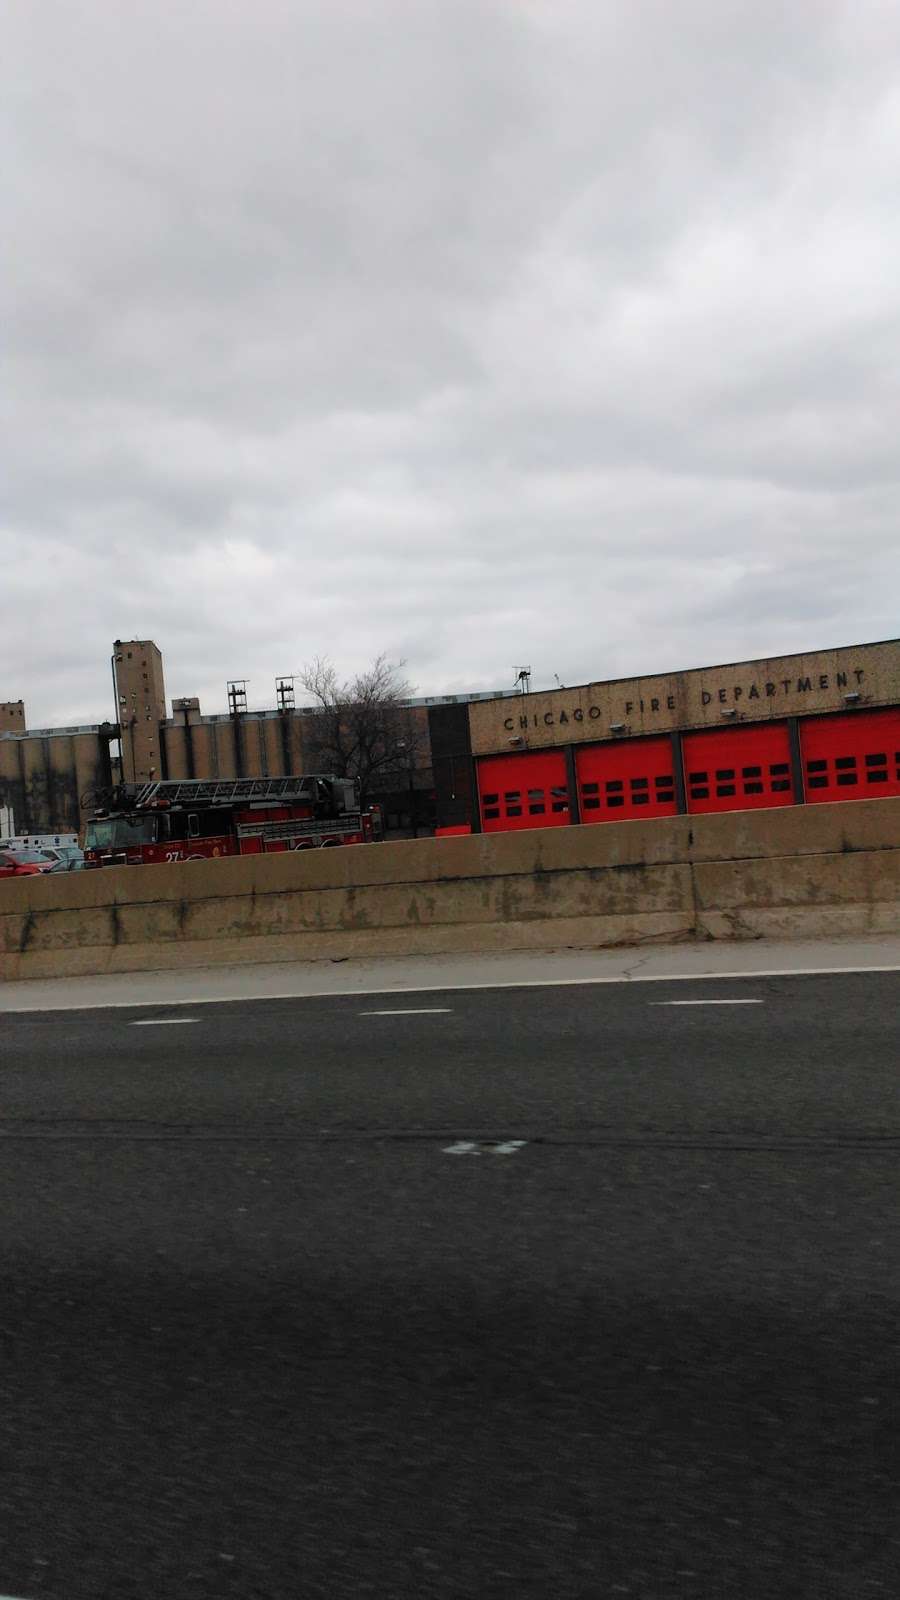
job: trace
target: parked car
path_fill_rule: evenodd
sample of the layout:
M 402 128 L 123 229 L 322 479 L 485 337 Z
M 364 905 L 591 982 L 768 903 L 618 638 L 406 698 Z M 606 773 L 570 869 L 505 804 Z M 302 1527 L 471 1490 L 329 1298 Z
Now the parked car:
M 18 849 L 3 849 L 3 855 L 19 866 L 28 866 L 39 872 L 48 872 L 54 864 L 53 860 L 42 850 L 34 849 Z
M 47 857 L 52 863 L 57 864 L 64 861 L 68 862 L 75 860 L 82 861 L 84 854 L 78 845 L 61 844 L 59 845 L 42 845 L 38 847 L 39 853 Z
M 42 864 L 38 864 L 33 861 L 27 861 L 23 858 L 26 852 L 18 852 L 0 851 L 0 878 L 10 878 L 31 875 L 40 875 L 51 867 L 51 863 L 44 859 Z
M 86 865 L 84 856 L 80 851 L 76 854 L 54 861 L 49 868 L 50 874 L 61 872 L 70 872 L 83 870 Z

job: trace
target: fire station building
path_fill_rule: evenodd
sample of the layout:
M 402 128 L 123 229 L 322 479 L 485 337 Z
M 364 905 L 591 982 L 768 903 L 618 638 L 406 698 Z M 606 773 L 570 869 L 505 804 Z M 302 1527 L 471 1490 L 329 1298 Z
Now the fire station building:
M 834 650 L 746 662 L 639 679 L 615 680 L 432 711 L 430 718 L 439 832 L 503 831 L 741 809 L 842 802 L 900 794 L 900 639 Z

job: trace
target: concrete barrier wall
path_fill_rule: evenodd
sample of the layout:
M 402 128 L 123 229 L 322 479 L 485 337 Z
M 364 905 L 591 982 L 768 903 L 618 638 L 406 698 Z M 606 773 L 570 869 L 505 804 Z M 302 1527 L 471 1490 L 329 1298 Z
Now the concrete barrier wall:
M 431 840 L 27 879 L 0 881 L 0 979 L 296 959 L 565 946 L 582 947 L 693 939 L 809 936 L 900 931 L 900 799 Z

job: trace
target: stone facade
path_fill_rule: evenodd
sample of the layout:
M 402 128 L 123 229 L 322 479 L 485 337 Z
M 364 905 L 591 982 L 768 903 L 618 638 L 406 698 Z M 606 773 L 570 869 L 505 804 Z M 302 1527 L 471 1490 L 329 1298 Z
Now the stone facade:
M 575 688 L 536 693 L 514 699 L 473 702 L 469 708 L 472 752 L 479 755 L 508 751 L 512 745 L 534 749 L 647 734 L 846 710 L 850 705 L 883 706 L 900 704 L 900 640 L 752 661 L 657 676 L 597 682 Z

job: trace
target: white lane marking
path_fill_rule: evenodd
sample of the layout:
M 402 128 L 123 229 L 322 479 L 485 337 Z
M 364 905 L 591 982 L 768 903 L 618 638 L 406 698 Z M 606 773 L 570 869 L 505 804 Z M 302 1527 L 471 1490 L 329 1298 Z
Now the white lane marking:
M 408 1016 L 443 1014 L 452 1014 L 452 1008 L 440 1007 L 432 1008 L 401 1008 L 364 1011 L 359 1013 L 362 1016 Z
M 199 1019 L 184 1017 L 176 1018 L 152 1019 L 144 1019 L 133 1022 L 129 1025 L 145 1027 L 154 1026 L 179 1025 L 186 1025 L 199 1022 Z
M 662 1006 L 673 1007 L 727 1005 L 760 1005 L 765 1002 L 759 998 L 716 998 L 714 999 L 703 999 L 671 1000 L 663 1002 L 650 1002 L 651 1006 L 658 1007 Z
M 72 1011 L 90 1011 L 120 1009 L 140 1009 L 165 1003 L 166 1007 L 252 1004 L 314 999 L 325 1000 L 427 994 L 486 992 L 498 990 L 543 989 L 616 985 L 631 986 L 648 983 L 726 981 L 767 978 L 792 978 L 900 973 L 900 964 L 888 965 L 765 969 L 719 972 L 641 974 L 522 980 L 470 983 L 432 983 L 399 988 L 381 987 L 304 992 L 290 991 L 268 992 L 244 996 L 224 995 L 191 997 L 182 999 L 114 1000 L 54 1004 L 51 999 L 29 1007 L 3 1006 L 0 985 L 0 1013 L 10 1015 Z M 164 969 L 160 976 L 169 975 Z
M 482 1143 L 460 1140 L 449 1146 L 444 1148 L 444 1153 L 455 1155 L 472 1155 L 479 1156 L 484 1153 L 489 1153 L 502 1156 L 512 1155 L 528 1143 L 524 1140 L 514 1140 L 497 1143 Z

